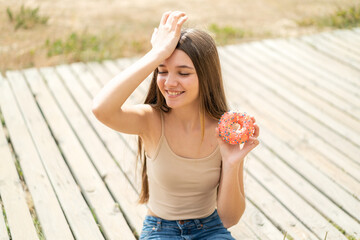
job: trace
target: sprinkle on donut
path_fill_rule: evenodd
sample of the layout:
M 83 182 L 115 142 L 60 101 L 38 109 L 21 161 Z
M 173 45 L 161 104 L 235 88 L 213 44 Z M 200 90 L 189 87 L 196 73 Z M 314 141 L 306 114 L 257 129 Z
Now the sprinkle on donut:
M 229 111 L 224 113 L 220 119 L 218 124 L 219 132 L 219 136 L 226 142 L 232 144 L 241 144 L 246 142 L 254 133 L 254 129 L 253 122 L 250 116 L 244 112 L 245 113 L 234 111 Z

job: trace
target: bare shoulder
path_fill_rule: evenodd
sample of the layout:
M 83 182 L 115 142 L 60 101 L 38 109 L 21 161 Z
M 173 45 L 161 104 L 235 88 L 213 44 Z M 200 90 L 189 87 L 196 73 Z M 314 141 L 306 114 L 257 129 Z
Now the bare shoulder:
M 156 124 L 156 119 L 158 114 L 156 110 L 151 106 L 147 104 L 136 104 L 138 105 L 124 106 L 118 111 L 114 112 L 111 114 L 107 114 L 105 117 L 100 114 L 95 114 L 96 118 L 105 125 L 117 131 L 128 134 L 132 134 L 141 136 L 146 135 L 151 131 L 153 124 Z
M 161 110 L 153 108 L 152 106 L 148 105 L 142 107 L 143 113 L 143 117 L 147 118 L 146 119 L 147 125 L 146 129 L 148 129 L 140 135 L 144 143 L 146 154 L 152 157 L 154 153 L 161 136 L 162 123 L 161 120 Z

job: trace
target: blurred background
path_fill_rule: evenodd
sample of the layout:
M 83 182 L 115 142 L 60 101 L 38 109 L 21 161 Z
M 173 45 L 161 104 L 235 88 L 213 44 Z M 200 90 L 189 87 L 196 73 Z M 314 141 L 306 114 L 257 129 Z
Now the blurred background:
M 267 38 L 272 38 L 296 36 L 339 28 L 346 28 L 360 26 L 360 0 L 354 0 L 205 0 L 190 1 L 158 0 L 147 1 L 143 0 L 40 0 L 14 1 L 0 0 L 0 70 L 3 74 L 8 70 L 57 65 L 63 63 L 83 61 L 96 61 L 141 55 L 150 49 L 150 39 L 153 29 L 157 26 L 163 12 L 170 10 L 181 10 L 187 12 L 189 19 L 185 26 L 205 29 L 212 33 L 219 45 L 231 44 L 252 41 Z

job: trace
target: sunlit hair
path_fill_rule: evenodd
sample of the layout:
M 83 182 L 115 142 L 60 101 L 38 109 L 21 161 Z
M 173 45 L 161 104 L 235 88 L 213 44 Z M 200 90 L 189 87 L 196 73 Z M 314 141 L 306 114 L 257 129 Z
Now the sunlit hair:
M 224 90 L 219 57 L 215 43 L 211 36 L 204 31 L 196 29 L 184 29 L 182 32 L 178 43 L 176 49 L 184 51 L 191 59 L 195 68 L 199 81 L 200 115 L 202 138 L 204 135 L 204 115 L 206 114 L 212 118 L 218 120 L 224 112 L 228 111 L 228 107 L 224 91 Z M 167 106 L 166 101 L 157 84 L 158 68 L 154 72 L 147 96 L 144 103 L 149 104 L 155 109 L 165 112 L 171 111 L 171 108 Z M 139 203 L 146 203 L 149 198 L 149 193 L 147 173 L 146 158 L 142 141 L 140 137 L 138 139 L 138 158 L 142 165 L 142 186 L 139 198 Z

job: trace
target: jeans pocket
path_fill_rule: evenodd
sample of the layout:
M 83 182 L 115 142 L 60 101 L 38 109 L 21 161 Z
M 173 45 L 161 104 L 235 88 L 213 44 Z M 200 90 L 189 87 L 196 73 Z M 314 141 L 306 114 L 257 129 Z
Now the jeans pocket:
M 156 224 L 152 224 L 144 223 L 140 236 L 140 240 L 146 240 L 151 234 L 152 233 L 156 230 L 157 225 Z
M 203 228 L 205 229 L 209 229 L 224 228 L 223 224 L 219 216 L 216 217 L 211 219 L 211 220 L 204 222 L 203 223 Z

